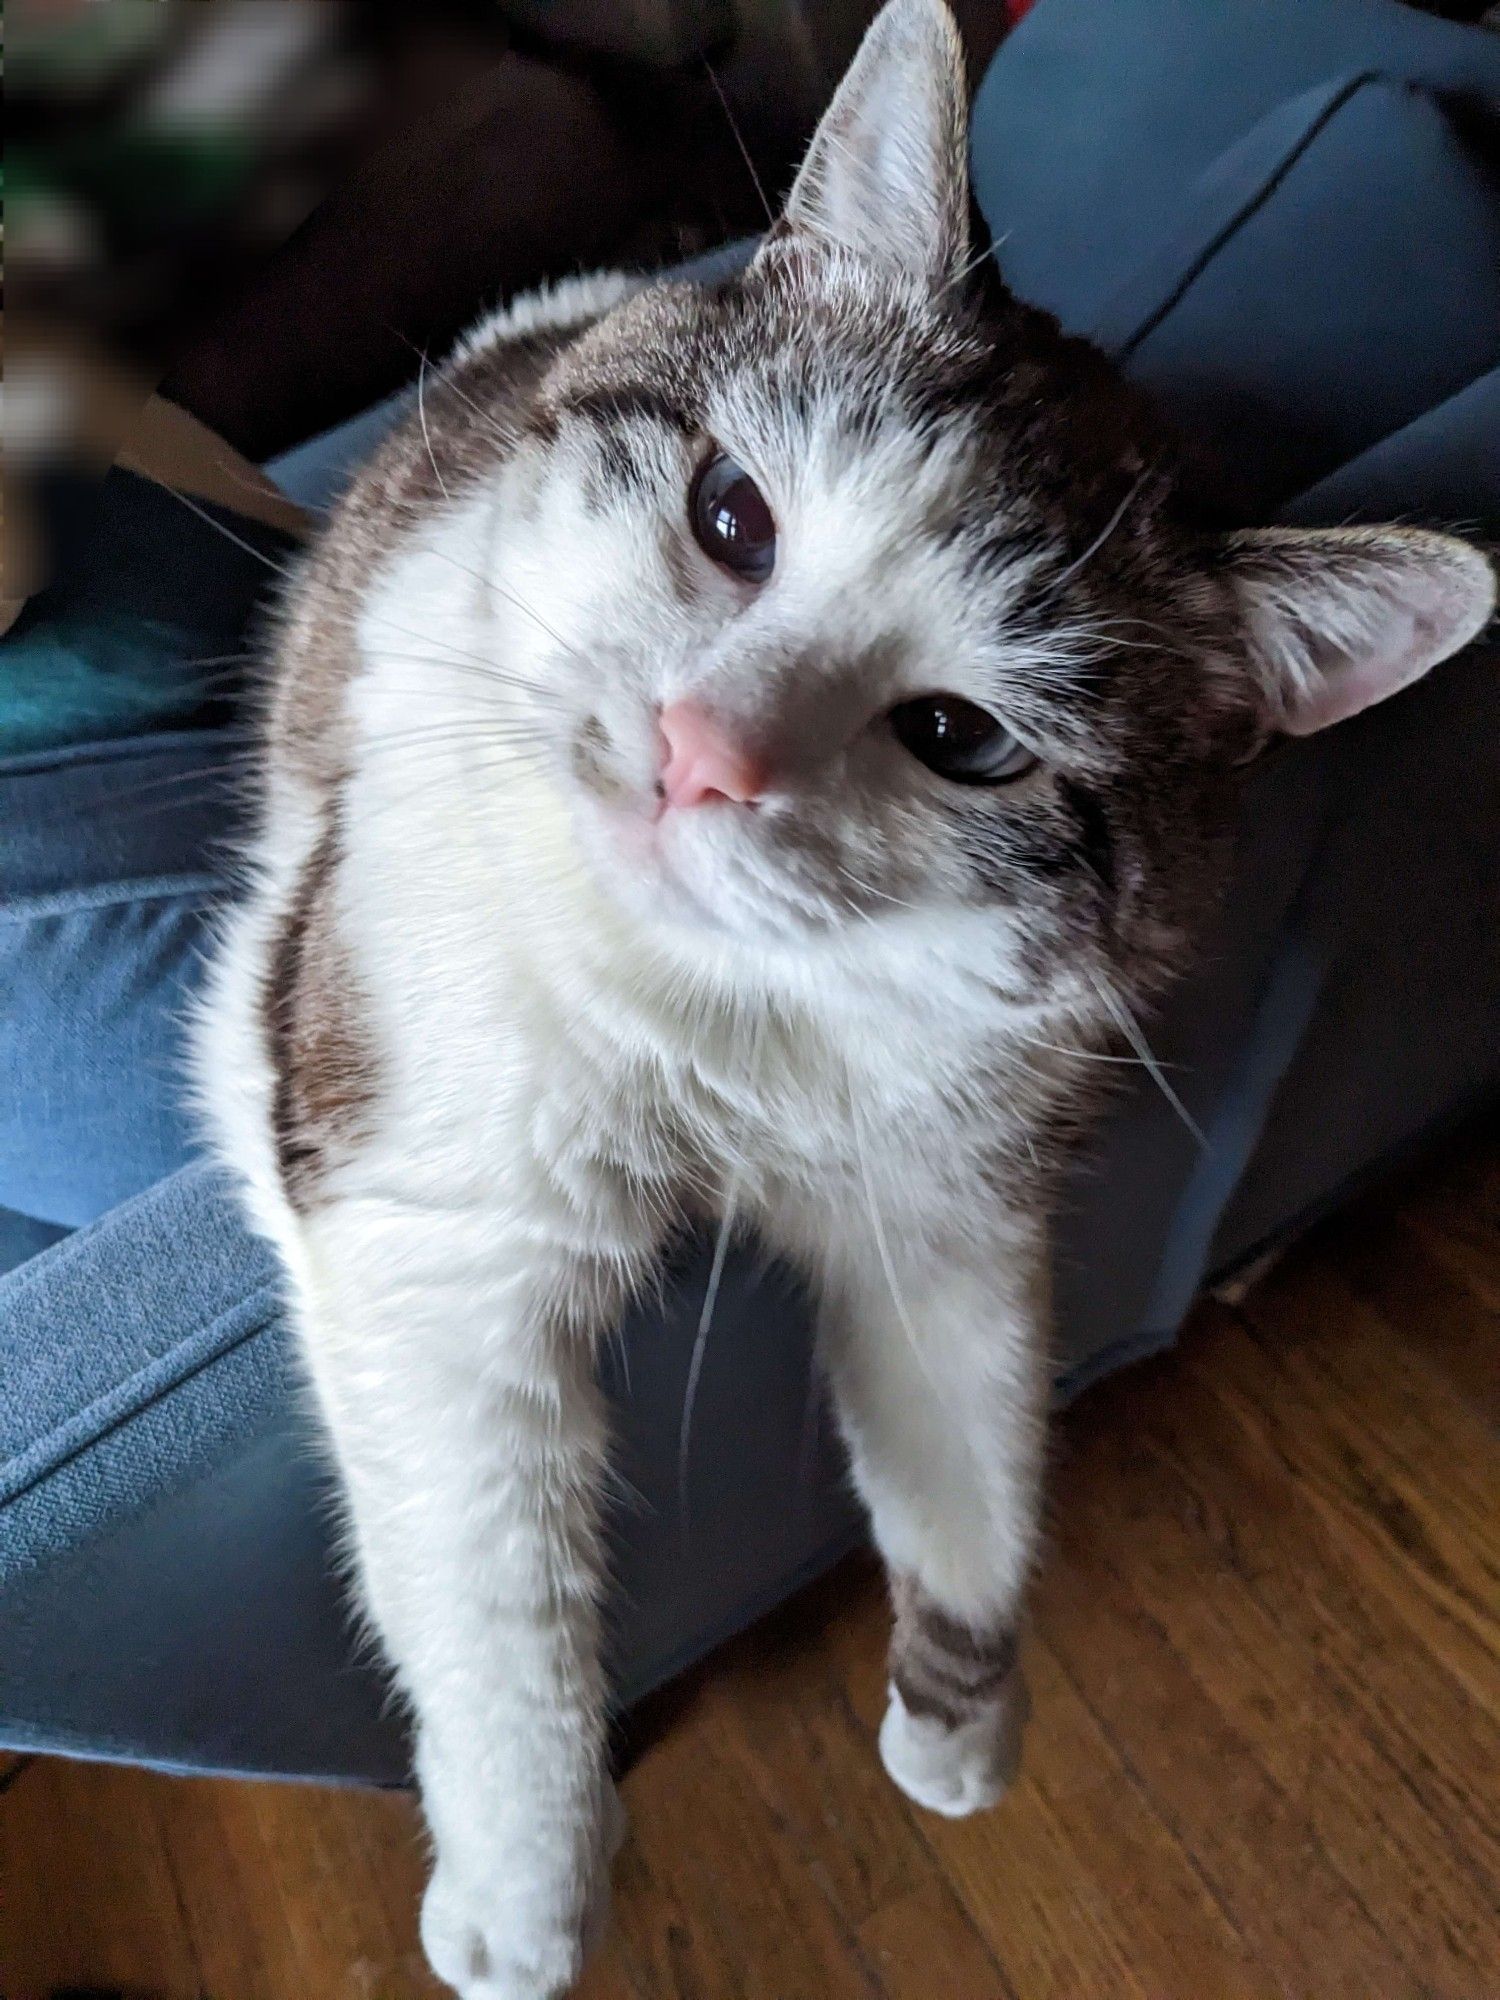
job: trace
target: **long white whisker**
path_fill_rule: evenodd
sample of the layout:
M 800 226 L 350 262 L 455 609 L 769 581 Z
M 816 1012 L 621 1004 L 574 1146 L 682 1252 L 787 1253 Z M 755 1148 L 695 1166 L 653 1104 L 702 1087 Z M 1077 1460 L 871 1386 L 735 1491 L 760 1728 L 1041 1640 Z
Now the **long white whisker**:
M 1139 1025 L 1129 1011 L 1100 980 L 1091 977 L 1091 981 L 1107 1009 L 1168 1103 L 1201 1149 L 1208 1152 L 1209 1144 L 1206 1136 L 1168 1080 L 1161 1065 L 1152 1052 Z
M 495 591 L 516 609 L 529 618 L 570 657 L 586 663 L 584 653 L 561 636 L 531 605 L 493 575 L 482 572 L 461 561 L 446 549 L 430 546 L 427 551 L 463 574 L 471 577 L 484 588 Z
M 679 1438 L 679 1493 L 684 1535 L 687 1530 L 687 1483 L 691 1426 L 710 1327 L 717 1302 L 735 1219 L 744 1169 L 743 1157 L 736 1152 L 725 1188 L 722 1215 L 716 1239 L 712 1265 L 690 1359 Z M 763 1013 L 756 1018 L 748 1062 L 747 1095 L 752 1102 L 759 1085 L 766 1023 Z
M 379 622 L 380 629 L 391 631 L 428 649 L 425 657 L 440 659 L 445 653 L 454 662 L 467 662 L 491 675 L 502 676 L 509 672 L 492 658 L 457 647 L 433 634 L 420 633 L 398 625 L 381 615 Z M 423 653 L 406 657 L 415 660 L 422 659 Z M 540 684 L 533 684 L 536 692 L 543 692 Z
M 438 465 L 431 441 L 425 407 L 425 383 L 428 364 L 428 354 L 424 349 L 420 361 L 417 385 L 417 411 L 424 444 L 436 479 L 446 501 L 452 499 Z
M 1072 1059 L 1120 1066 L 1145 1067 L 1139 1055 L 1125 1055 L 1070 1047 L 1049 1042 L 1022 1033 L 1017 1028 L 1007 1028 L 1007 1033 L 1028 1046 Z
M 930 1366 L 905 1303 L 897 1278 L 871 1172 L 853 1075 L 846 1067 L 846 1078 L 850 1095 L 850 1126 L 876 1248 L 892 1303 L 918 1365 L 924 1373 L 930 1374 Z
M 452 363 L 452 356 L 436 373 L 437 389 L 450 393 L 466 405 L 500 442 L 512 447 L 517 441 L 517 433 L 502 426 L 471 396 L 461 389 L 448 371 Z M 425 358 L 425 351 L 398 329 L 393 327 L 389 329 L 414 354 Z
M 162 488 L 188 510 L 230 542 L 275 573 L 287 579 L 295 573 L 290 566 L 276 561 L 249 541 L 237 534 L 222 523 L 207 509 L 200 505 L 179 489 L 163 481 Z
M 691 1352 L 679 1434 L 678 1468 L 679 1496 L 684 1534 L 687 1530 L 688 1503 L 687 1490 L 691 1427 L 708 1337 L 720 1289 L 735 1217 L 738 1178 L 736 1173 L 727 1184 L 708 1282 Z

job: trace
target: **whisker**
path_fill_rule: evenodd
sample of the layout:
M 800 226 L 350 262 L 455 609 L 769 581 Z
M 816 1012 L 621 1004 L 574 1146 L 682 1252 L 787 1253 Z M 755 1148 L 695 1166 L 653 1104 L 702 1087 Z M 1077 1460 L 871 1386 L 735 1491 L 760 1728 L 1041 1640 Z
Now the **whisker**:
M 435 546 L 430 546 L 428 551 L 462 573 L 471 577 L 484 588 L 495 591 L 506 601 L 529 618 L 567 654 L 585 664 L 586 656 L 557 632 L 531 605 L 492 574 L 486 574 L 462 562 L 449 551 Z
M 723 1198 L 723 1211 L 716 1239 L 712 1264 L 689 1364 L 680 1429 L 678 1464 L 679 1495 L 684 1539 L 688 1530 L 688 1476 L 691 1426 L 709 1333 L 721 1286 L 726 1257 L 734 1225 L 743 1172 L 743 1159 L 736 1149 Z M 757 1014 L 748 1058 L 746 1084 L 748 1098 L 753 1102 L 759 1087 L 765 1032 L 765 1014 Z
M 1125 1005 L 1117 999 L 1102 982 L 1090 975 L 1091 981 L 1107 1009 L 1168 1103 L 1202 1151 L 1211 1150 L 1206 1136 L 1169 1082 L 1161 1065 L 1152 1052 L 1138 1023 Z
M 433 450 L 425 408 L 425 383 L 428 364 L 428 354 L 424 348 L 421 356 L 417 384 L 417 409 L 424 445 L 436 479 L 446 501 L 452 499 L 444 480 Z
M 991 256 L 998 246 L 987 239 L 964 263 L 944 287 L 944 294 L 958 290 L 987 259 Z
M 172 485 L 162 482 L 162 490 L 173 496 L 179 503 L 226 539 L 279 576 L 290 579 L 296 572 L 290 565 L 279 563 L 263 551 L 218 520 L 212 512 Z
M 1086 566 L 1102 548 L 1122 522 L 1129 508 L 1156 471 L 1149 465 L 1136 478 L 1103 527 L 1081 554 L 1056 575 L 1048 579 L 1048 587 L 1054 590 L 1069 580 Z
M 859 895 L 872 896 L 901 910 L 914 911 L 920 906 L 897 897 L 864 881 L 843 864 L 835 862 L 836 869 L 840 877 Z M 872 913 L 864 912 L 867 916 Z
M 684 1538 L 688 1529 L 688 1478 L 691 1428 L 708 1337 L 719 1294 L 735 1217 L 736 1180 L 731 1180 L 725 1192 L 725 1203 L 716 1238 L 709 1278 L 691 1352 L 679 1433 L 678 1467 L 679 1497 Z
M 211 766 L 184 772 L 173 773 L 120 788 L 111 794 L 110 809 L 123 815 L 146 817 L 160 813 L 182 811 L 194 807 L 236 802 L 235 793 L 252 782 L 244 770 L 221 770 Z M 35 823 L 43 825 L 76 815 L 76 807 L 61 803 L 55 812 L 38 811 Z
M 544 753 L 523 744 L 505 747 L 502 753 L 473 758 L 474 768 L 480 776 L 490 775 L 498 768 L 507 770 L 524 769 L 545 776 L 552 767 Z M 451 784 L 451 772 L 440 768 L 421 783 L 393 796 L 365 802 L 363 809 L 387 813 L 400 810 L 427 795 L 434 783 Z
M 918 1365 L 924 1374 L 930 1374 L 930 1363 L 922 1347 L 898 1283 L 871 1172 L 854 1078 L 846 1066 L 846 1077 L 850 1099 L 850 1128 L 865 1194 L 866 1204 L 879 1258 L 892 1303 Z
M 1007 1033 L 1028 1046 L 1063 1056 L 1070 1059 L 1113 1065 L 1136 1067 L 1146 1067 L 1139 1056 L 1075 1048 L 1044 1041 L 1024 1034 L 1013 1028 L 1008 1028 Z
M 499 728 L 481 723 L 470 724 L 451 723 L 427 725 L 381 733 L 365 739 L 363 747 L 372 754 L 387 755 L 411 748 L 465 747 L 524 748 L 535 742 L 535 732 L 519 724 L 511 728 Z
M 703 65 L 758 198 L 765 212 L 768 225 L 774 227 L 777 219 L 728 99 L 712 64 L 704 56 Z
M 498 677 L 510 671 L 490 657 L 461 648 L 432 634 L 419 633 L 395 624 L 383 616 L 379 620 L 380 628 L 397 634 L 429 649 L 426 653 L 404 656 L 413 662 L 426 658 L 436 663 L 467 662 L 489 674 Z M 540 684 L 533 684 L 537 693 L 545 692 Z
M 451 358 L 436 371 L 435 381 L 437 389 L 451 394 L 466 405 L 500 442 L 513 448 L 520 434 L 513 429 L 508 429 L 497 422 L 493 415 L 462 389 L 449 371 Z M 391 327 L 390 331 L 417 356 L 423 357 L 425 351 L 397 328 Z

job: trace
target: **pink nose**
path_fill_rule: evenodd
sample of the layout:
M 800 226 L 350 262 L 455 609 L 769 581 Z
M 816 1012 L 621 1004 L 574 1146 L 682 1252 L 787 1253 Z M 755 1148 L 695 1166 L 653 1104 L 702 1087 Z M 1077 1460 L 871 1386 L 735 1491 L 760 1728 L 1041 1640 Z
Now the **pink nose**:
M 722 726 L 691 701 L 678 701 L 663 708 L 658 721 L 663 742 L 663 761 L 658 778 L 667 804 L 680 807 L 697 805 L 719 799 L 745 804 L 755 801 L 765 788 L 767 774 L 760 760 L 733 742 Z

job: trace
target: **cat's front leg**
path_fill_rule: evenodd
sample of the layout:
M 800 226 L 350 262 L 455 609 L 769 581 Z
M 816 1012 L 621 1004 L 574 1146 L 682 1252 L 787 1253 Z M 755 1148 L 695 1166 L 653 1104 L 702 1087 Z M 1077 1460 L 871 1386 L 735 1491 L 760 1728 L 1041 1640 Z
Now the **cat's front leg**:
M 853 1469 L 889 1574 L 895 1615 L 889 1662 L 889 1704 L 879 1741 L 888 1773 L 917 1804 L 956 1817 L 998 1802 L 1018 1764 L 1027 1703 L 1017 1652 L 1022 1600 L 1036 1544 L 1046 1396 L 1047 1293 L 1045 1243 L 1029 1231 L 1004 1235 L 985 1258 L 970 1249 L 934 1269 L 904 1263 L 899 1250 L 865 1259 L 853 1282 L 829 1305 L 824 1346 Z
M 501 1227 L 488 1212 L 436 1212 L 382 1201 L 330 1207 L 308 1224 L 303 1289 L 307 1347 L 346 1489 L 362 1594 L 415 1716 L 417 1770 L 436 1863 L 421 1917 L 424 1944 L 435 1970 L 468 2000 L 554 2000 L 570 1991 L 603 1915 L 619 1812 L 608 1777 L 598 1632 L 601 1561 L 597 1503 L 606 1432 L 593 1372 L 592 1332 L 619 1309 L 628 1259 L 617 1236 L 609 1258 L 558 1248 L 543 1225 Z

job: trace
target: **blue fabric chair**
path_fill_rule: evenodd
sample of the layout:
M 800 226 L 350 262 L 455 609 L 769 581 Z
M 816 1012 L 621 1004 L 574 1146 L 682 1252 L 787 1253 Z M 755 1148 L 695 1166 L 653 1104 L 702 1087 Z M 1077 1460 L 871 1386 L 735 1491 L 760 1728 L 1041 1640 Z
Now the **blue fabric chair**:
M 246 801 L 244 735 L 199 725 L 11 759 L 0 775 L 0 1298 L 0 1741 L 177 1766 L 398 1780 L 406 1772 L 403 1734 L 350 1642 L 331 1565 L 327 1477 L 291 1362 L 273 1272 L 213 1169 L 197 1161 L 174 1083 L 182 1013 Z M 1500 109 L 1500 39 L 1375 0 L 1040 0 L 984 77 L 974 122 L 977 191 L 1013 286 L 1107 346 L 1178 415 L 1227 502 L 1307 522 L 1394 514 L 1500 530 L 1500 177 L 1482 109 Z M 1122 1103 L 1070 1200 L 1059 1260 L 1060 1394 L 1171 1339 L 1199 1286 L 1331 1205 L 1355 1181 L 1492 1095 L 1500 1078 L 1500 658 L 1490 645 L 1372 714 L 1265 760 L 1246 806 L 1233 893 L 1200 975 L 1151 1031 L 1203 1144 L 1145 1078 Z M 672 1274 L 665 1305 L 635 1314 L 609 1367 L 630 1502 L 616 1517 L 615 1685 L 626 1703 L 830 1562 L 860 1532 L 809 1378 L 805 1305 L 790 1280 L 738 1258 L 720 1297 L 680 1485 L 677 1443 L 707 1272 L 701 1251 Z M 10 648 L 80 642 L 85 611 L 156 618 L 184 662 L 237 649 L 264 572 L 254 558 L 120 474 L 109 489 L 109 534 Z M 289 487 L 319 502 L 388 414 L 293 454 L 279 470 Z

